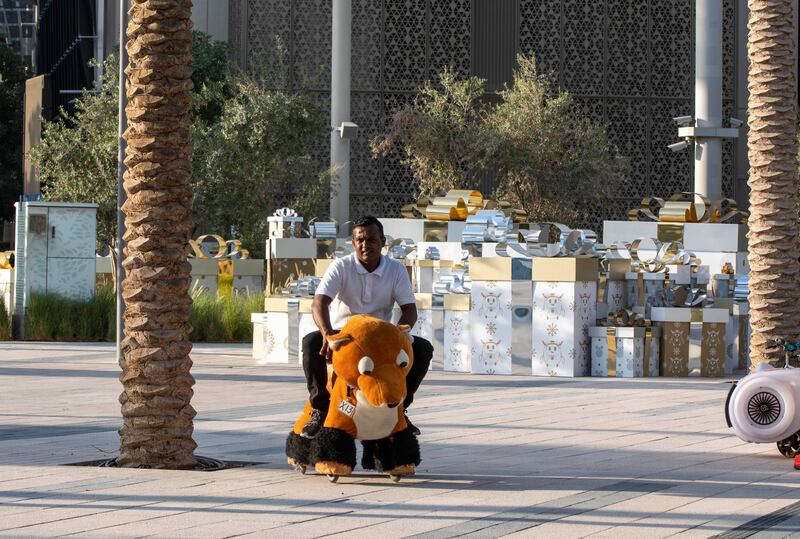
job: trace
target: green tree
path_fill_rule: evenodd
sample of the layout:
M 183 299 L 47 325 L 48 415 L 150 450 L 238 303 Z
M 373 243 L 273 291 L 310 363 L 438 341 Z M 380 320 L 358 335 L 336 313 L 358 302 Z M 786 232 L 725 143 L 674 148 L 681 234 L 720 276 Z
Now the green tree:
M 12 220 L 14 212 L 13 203 L 17 201 L 22 191 L 22 166 L 23 116 L 24 85 L 26 74 L 21 59 L 17 53 L 4 43 L 0 41 L 0 220 Z
M 549 77 L 537 73 L 534 57 L 519 55 L 512 85 L 499 93 L 499 102 L 494 105 L 485 103 L 485 81 L 476 77 L 460 80 L 449 67 L 443 70 L 436 85 L 426 83 L 412 105 L 395 112 L 386 133 L 372 139 L 373 156 L 385 155 L 400 147 L 403 153 L 403 163 L 410 167 L 421 195 L 439 195 L 450 189 L 473 186 L 478 173 L 496 176 L 497 194 L 527 212 L 531 221 L 557 221 L 576 226 L 581 220 L 582 210 L 589 201 L 601 198 L 616 185 L 625 169 L 625 162 L 609 142 L 604 127 L 582 117 L 569 93 L 557 90 Z
M 112 245 L 116 237 L 117 209 L 117 194 L 118 74 L 119 56 L 114 52 L 103 62 L 103 81 L 97 92 L 84 94 L 76 100 L 74 114 L 60 110 L 60 119 L 44 123 L 41 142 L 32 149 L 29 156 L 37 172 L 45 199 L 66 202 L 93 202 L 99 205 L 97 216 L 97 240 L 99 245 Z
M 485 120 L 488 145 L 484 162 L 497 173 L 498 184 L 504 195 L 512 204 L 525 210 L 532 221 L 558 221 L 577 226 L 583 216 L 583 210 L 591 201 L 604 198 L 617 186 L 626 168 L 626 163 L 609 141 L 604 126 L 593 122 L 581 115 L 571 95 L 565 91 L 558 91 L 549 77 L 538 73 L 534 57 L 519 55 L 512 85 L 500 92 L 501 102 L 490 111 Z
M 401 163 L 409 167 L 418 186 L 419 195 L 435 196 L 448 190 L 465 187 L 480 169 L 481 153 L 485 146 L 483 124 L 484 108 L 481 104 L 486 82 L 476 76 L 461 81 L 450 67 L 446 67 L 439 76 L 438 85 L 427 82 L 420 89 L 412 104 L 401 109 L 393 115 L 387 132 L 379 135 L 370 142 L 374 157 L 387 155 L 399 148 L 403 154 Z
M 208 124 L 195 122 L 193 126 L 194 152 L 193 171 L 194 219 L 206 229 L 239 237 L 254 256 L 263 257 L 267 232 L 267 217 L 276 206 L 276 194 L 296 193 L 283 201 L 307 217 L 327 213 L 331 170 L 319 171 L 308 150 L 316 140 L 323 140 L 328 132 L 325 116 L 304 93 L 274 87 L 255 77 L 239 73 L 233 85 L 232 98 L 226 99 L 218 123 Z
M 276 208 L 278 195 L 295 192 L 296 196 L 283 200 L 308 217 L 327 211 L 331 173 L 315 168 L 308 149 L 315 140 L 323 140 L 327 134 L 327 121 L 322 113 L 303 92 L 277 88 L 268 78 L 255 78 L 242 73 L 232 73 L 227 62 L 228 46 L 200 32 L 193 32 L 192 143 L 194 147 L 192 169 L 193 204 L 192 211 L 197 233 L 212 232 L 241 240 L 254 256 L 263 255 L 266 236 L 266 216 Z M 37 169 L 46 199 L 74 202 L 94 202 L 98 204 L 98 243 L 111 245 L 116 237 L 118 56 L 112 54 L 103 64 L 103 84 L 99 91 L 82 95 L 76 102 L 74 115 L 62 111 L 60 120 L 45 123 L 42 140 L 31 152 L 31 159 Z

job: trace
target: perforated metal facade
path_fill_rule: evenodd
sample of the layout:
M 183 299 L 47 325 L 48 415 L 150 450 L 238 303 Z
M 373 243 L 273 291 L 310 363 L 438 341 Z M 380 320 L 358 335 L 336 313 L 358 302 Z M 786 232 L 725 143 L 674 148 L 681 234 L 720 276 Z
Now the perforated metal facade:
M 691 153 L 671 153 L 665 146 L 678 138 L 671 117 L 693 113 L 693 78 L 694 0 L 491 0 L 504 3 L 504 9 L 488 10 L 486 0 L 353 0 L 352 65 L 352 118 L 361 128 L 351 147 L 351 214 L 396 215 L 401 205 L 411 200 L 414 189 L 408 172 L 399 162 L 399 155 L 373 161 L 367 142 L 384 127 L 393 110 L 412 99 L 415 89 L 449 63 L 466 76 L 487 66 L 509 64 L 507 40 L 494 43 L 486 29 L 504 25 L 515 35 L 516 51 L 535 53 L 541 67 L 553 73 L 560 85 L 573 93 L 589 116 L 608 125 L 612 140 L 631 163 L 630 173 L 612 203 L 592 208 L 586 224 L 596 227 L 605 218 L 618 218 L 645 195 L 665 196 L 692 187 Z M 287 76 L 316 92 L 322 105 L 329 109 L 331 0 L 240 0 L 231 2 L 229 34 L 237 61 L 244 68 L 272 59 L 276 35 L 288 51 Z M 737 14 L 735 0 L 724 0 L 724 115 L 732 115 L 735 108 L 735 31 Z M 733 196 L 734 148 L 729 141 L 724 144 L 723 190 Z M 327 163 L 327 139 L 314 151 L 321 164 Z M 506 17 L 492 26 L 485 17 Z M 503 80 L 489 80 L 491 89 L 499 86 Z

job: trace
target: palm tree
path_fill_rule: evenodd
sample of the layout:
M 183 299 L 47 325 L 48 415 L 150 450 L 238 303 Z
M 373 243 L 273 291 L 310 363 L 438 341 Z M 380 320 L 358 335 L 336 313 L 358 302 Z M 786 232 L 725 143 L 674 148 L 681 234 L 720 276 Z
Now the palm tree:
M 753 364 L 757 364 L 776 356 L 765 347 L 773 337 L 797 339 L 800 325 L 798 243 L 798 174 L 795 97 L 796 84 L 795 75 L 792 10 L 794 0 L 749 0 L 748 41 L 749 70 L 748 79 L 749 98 L 748 107 L 749 126 L 748 143 L 750 202 L 749 234 L 750 292 L 750 314 L 753 333 L 751 344 Z
M 127 246 L 123 265 L 127 273 L 122 285 L 126 308 L 124 317 L 126 330 L 121 346 L 121 359 L 123 392 L 119 399 L 122 405 L 123 425 L 120 431 L 121 447 L 117 465 L 127 467 L 170 468 L 190 468 L 195 465 L 193 431 L 194 410 L 190 403 L 194 381 L 190 371 L 189 315 L 191 304 L 189 293 L 190 266 L 187 261 L 190 220 L 191 191 L 189 186 L 191 166 L 190 124 L 191 54 L 191 0 L 133 0 L 127 32 L 129 61 L 128 65 L 126 149 L 124 185 L 128 198 L 124 206 Z

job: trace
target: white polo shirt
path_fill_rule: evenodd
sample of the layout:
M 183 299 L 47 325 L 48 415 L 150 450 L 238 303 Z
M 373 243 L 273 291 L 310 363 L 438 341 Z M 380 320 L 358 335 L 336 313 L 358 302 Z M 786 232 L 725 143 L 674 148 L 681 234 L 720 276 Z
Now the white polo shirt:
M 392 313 L 395 302 L 400 306 L 415 303 L 411 282 L 406 269 L 400 262 L 382 255 L 378 266 L 372 273 L 368 272 L 358 260 L 354 253 L 336 260 L 329 266 L 315 292 L 334 299 L 331 305 L 331 323 L 334 329 L 341 329 L 353 314 L 367 314 L 386 321 L 391 321 Z

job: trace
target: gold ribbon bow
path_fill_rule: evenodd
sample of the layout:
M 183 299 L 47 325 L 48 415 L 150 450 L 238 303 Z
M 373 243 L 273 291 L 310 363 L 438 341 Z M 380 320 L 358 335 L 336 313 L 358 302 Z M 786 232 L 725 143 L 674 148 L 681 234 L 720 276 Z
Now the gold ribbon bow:
M 221 236 L 214 234 L 207 234 L 199 237 L 195 240 L 189 240 L 189 244 L 193 252 L 190 257 L 201 259 L 210 259 L 220 260 L 232 258 L 246 259 L 249 258 L 249 251 L 243 248 L 240 240 L 236 239 L 232 240 L 226 240 Z M 216 247 L 209 247 L 205 241 L 208 237 L 212 239 L 216 242 Z M 228 246 L 233 246 L 229 253 Z
M 4 252 L 0 252 L 0 269 L 12 269 L 14 266 L 14 251 L 8 251 Z
M 658 197 L 644 197 L 639 207 L 628 211 L 628 218 L 632 221 L 654 221 L 662 223 L 733 223 L 737 218 L 746 217 L 747 213 L 739 210 L 735 201 L 729 198 L 724 198 L 712 201 L 703 195 L 692 192 L 679 192 L 674 194 L 666 200 Z M 698 216 L 695 200 L 696 196 L 701 199 L 704 211 L 702 215 Z
M 480 191 L 464 189 L 452 189 L 443 196 L 439 197 L 421 197 L 414 203 L 405 205 L 401 209 L 401 214 L 404 218 L 417 219 L 423 218 L 438 221 L 465 221 L 469 215 L 474 215 L 478 210 L 487 209 L 498 209 L 502 211 L 516 223 L 523 222 L 527 219 L 527 215 L 524 211 L 514 208 L 506 201 L 494 201 L 484 198 Z

